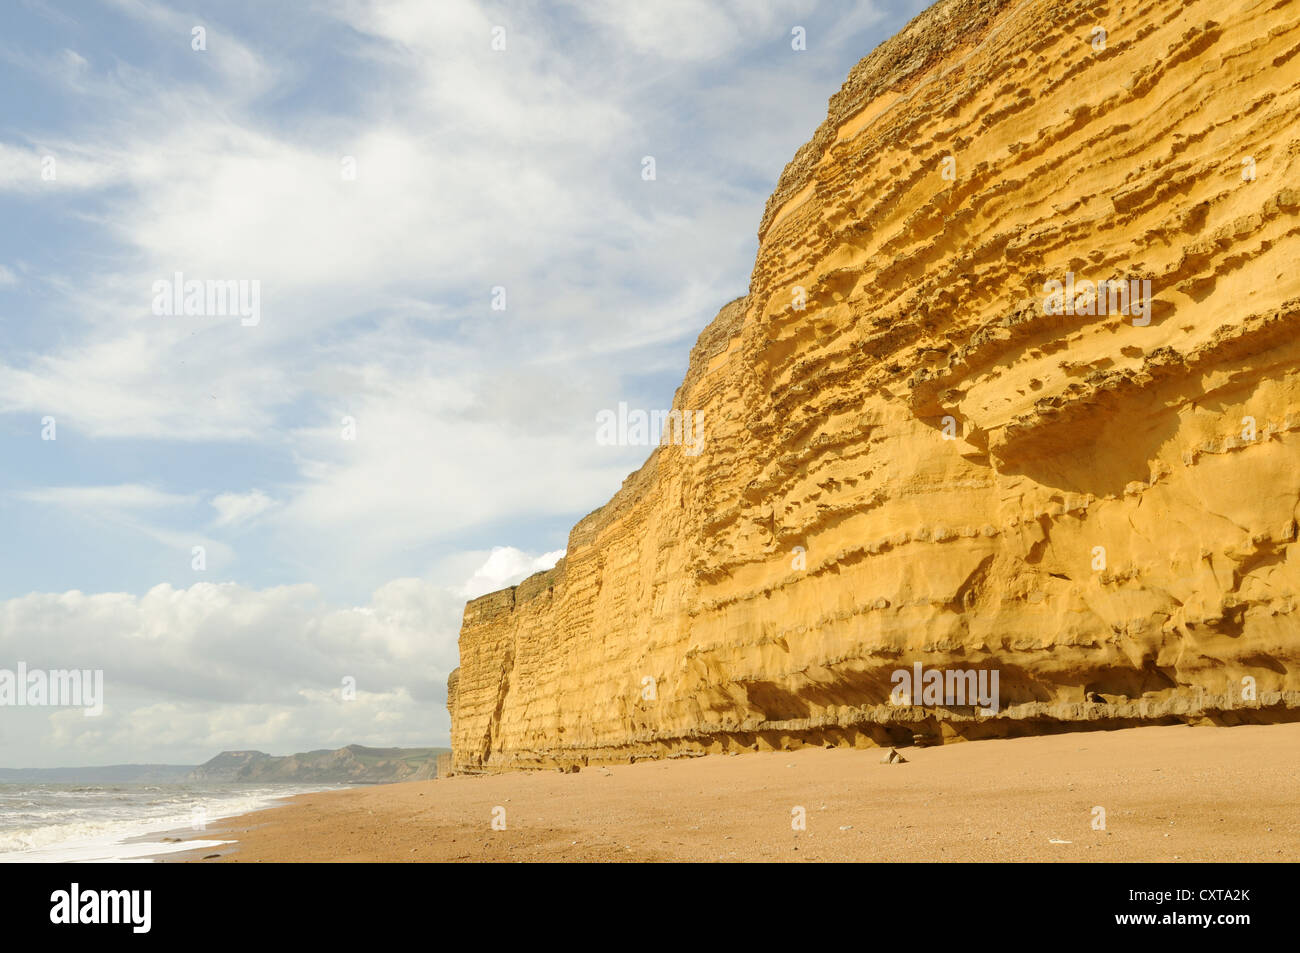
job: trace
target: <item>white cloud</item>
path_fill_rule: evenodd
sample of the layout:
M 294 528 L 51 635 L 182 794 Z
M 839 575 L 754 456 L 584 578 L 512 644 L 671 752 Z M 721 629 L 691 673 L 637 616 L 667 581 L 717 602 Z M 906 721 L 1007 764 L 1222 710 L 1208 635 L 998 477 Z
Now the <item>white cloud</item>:
M 872 0 L 832 5 L 828 15 L 819 4 L 808 0 L 780 3 L 754 3 L 749 0 L 659 0 L 654 4 L 628 3 L 621 0 L 567 0 L 574 12 L 600 27 L 609 38 L 637 54 L 647 54 L 676 62 L 715 62 L 742 49 L 771 43 L 791 52 L 792 29 L 802 25 L 809 50 L 819 45 L 834 47 L 856 36 L 859 32 L 881 20 L 886 13 Z
M 14 272 L 5 266 L 0 264 L 0 287 L 7 286 L 17 285 L 18 279 Z
M 47 746 L 60 752 L 60 765 L 103 763 L 105 751 L 138 752 L 138 757 L 172 763 L 200 763 L 222 751 L 256 749 L 279 755 L 358 743 L 378 747 L 448 745 L 446 719 L 425 699 L 416 699 L 404 690 L 374 692 L 358 688 L 355 699 L 343 702 L 338 689 L 303 691 L 297 704 L 247 702 L 218 707 L 184 700 L 151 702 L 139 696 L 118 697 L 101 718 L 85 718 L 80 710 L 62 709 L 31 721 Z
M 499 520 L 503 514 L 557 515 L 589 510 L 591 501 L 617 486 L 630 469 L 627 454 L 595 444 L 595 411 L 559 389 L 558 374 L 517 375 L 514 381 L 494 381 L 487 374 L 449 372 L 420 378 L 399 373 L 358 386 L 353 401 L 325 417 L 327 426 L 294 434 L 293 444 L 306 481 L 276 516 L 286 546 L 308 552 L 326 545 L 360 568 L 391 553 L 435 539 L 452 539 L 474 526 Z M 337 423 L 345 413 L 356 418 L 356 440 L 342 441 Z M 550 402 L 538 402 L 537 392 L 549 393 Z M 330 541 L 345 538 L 347 546 L 335 546 Z
M 0 644 L 5 647 L 4 667 L 101 669 L 104 673 L 104 716 L 87 719 L 80 710 L 37 709 L 27 712 L 24 729 L 0 734 L 0 764 L 66 763 L 73 755 L 99 761 L 105 750 L 146 753 L 199 761 L 227 747 L 317 747 L 334 743 L 446 743 L 445 681 L 457 661 L 456 642 L 463 602 L 459 594 L 418 579 L 398 579 L 378 588 L 364 607 L 334 608 L 324 603 L 317 588 L 305 585 L 253 590 L 233 584 L 198 583 L 182 590 L 161 584 L 139 597 L 123 593 L 34 593 L 0 602 Z M 341 700 L 343 677 L 356 679 L 357 702 Z M 51 763 L 50 744 L 60 749 Z
M 781 11 L 771 4 L 740 3 L 735 0 L 659 0 L 654 4 L 627 3 L 620 0 L 584 0 L 573 5 L 574 10 L 600 25 L 637 53 L 648 53 L 670 60 L 705 60 L 721 58 L 757 33 L 772 33 Z
M 111 334 L 88 334 L 86 340 L 56 352 L 38 356 L 25 368 L 0 367 L 0 412 L 53 414 L 62 428 L 76 430 L 91 436 L 112 438 L 150 436 L 185 441 L 237 440 L 262 441 L 272 432 L 275 408 L 298 393 L 274 362 L 261 359 L 255 365 L 241 358 L 245 336 L 259 329 L 239 327 L 237 320 L 190 330 L 173 319 L 152 318 L 153 325 L 116 326 Z
M 564 550 L 553 551 L 537 556 L 531 556 L 514 547 L 494 547 L 486 560 L 460 590 L 466 598 L 470 599 L 517 584 L 532 574 L 553 568 L 564 554 Z
M 465 598 L 510 585 L 555 564 L 563 550 L 534 556 L 511 547 L 495 547 L 462 587 L 443 587 L 418 578 L 396 578 L 377 588 L 365 604 L 349 607 L 329 606 L 315 585 L 252 589 L 232 583 L 197 583 L 185 589 L 159 584 L 141 596 L 124 593 L 33 593 L 0 602 L 0 666 L 11 669 L 21 660 L 33 669 L 99 669 L 104 671 L 104 715 L 88 719 L 79 709 L 10 710 L 0 741 L 0 765 L 102 763 L 108 750 L 119 760 L 139 751 L 139 760 L 203 760 L 223 749 L 257 747 L 279 753 L 356 743 L 384 745 L 447 744 L 446 678 L 459 661 L 457 642 Z M 343 678 L 355 679 L 357 700 L 342 700 Z
M 74 141 L 53 137 L 36 145 L 21 147 L 0 143 L 0 192 L 40 193 L 71 189 L 78 190 L 98 189 L 121 180 L 122 174 L 118 157 L 103 151 L 86 149 Z
M 154 41 L 173 43 L 195 57 L 195 62 L 211 66 L 226 85 L 228 91 L 237 92 L 241 97 L 251 98 L 271 88 L 274 84 L 278 72 L 270 59 L 259 56 L 236 35 L 208 17 L 175 10 L 152 0 L 110 0 L 113 6 L 152 29 Z M 192 31 L 197 26 L 202 26 L 206 34 L 206 50 L 194 51 Z
M 150 508 L 190 505 L 196 502 L 197 496 L 170 493 L 140 484 L 122 484 L 106 486 L 78 486 L 46 487 L 20 492 L 15 495 L 27 501 L 69 508 L 84 509 L 127 509 Z
M 218 514 L 214 524 L 218 526 L 236 525 L 246 523 L 277 505 L 276 501 L 257 488 L 247 493 L 222 493 L 212 499 L 211 504 Z

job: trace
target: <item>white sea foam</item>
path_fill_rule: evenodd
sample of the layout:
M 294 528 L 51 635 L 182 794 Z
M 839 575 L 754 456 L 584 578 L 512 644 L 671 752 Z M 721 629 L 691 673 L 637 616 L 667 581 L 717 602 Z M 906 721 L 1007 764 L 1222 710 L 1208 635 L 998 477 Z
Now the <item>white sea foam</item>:
M 214 821 L 274 806 L 286 797 L 326 787 L 227 785 L 119 785 L 93 786 L 0 784 L 0 863 L 51 862 L 144 861 L 156 854 L 216 847 L 229 842 L 209 834 Z M 193 830 L 196 809 L 201 810 L 206 829 Z M 182 842 L 161 842 L 163 836 L 182 836 Z

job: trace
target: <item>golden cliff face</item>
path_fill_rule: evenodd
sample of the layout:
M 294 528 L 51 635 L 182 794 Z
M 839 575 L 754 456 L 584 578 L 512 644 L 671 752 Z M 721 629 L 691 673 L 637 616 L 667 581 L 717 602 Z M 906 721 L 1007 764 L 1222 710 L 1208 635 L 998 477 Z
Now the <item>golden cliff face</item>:
M 537 766 L 808 743 L 891 743 L 1176 720 L 1272 720 L 1300 714 L 1300 123 L 1300 3 L 1211 0 L 1087 3 L 943 0 L 854 68 L 822 127 L 786 169 L 764 215 L 749 295 L 726 306 L 701 337 L 673 406 L 702 413 L 703 453 L 663 444 L 607 505 L 578 523 L 557 569 L 468 604 L 449 696 L 455 764 L 462 770 Z M 917 694 L 891 698 L 898 670 L 997 672 L 996 713 Z

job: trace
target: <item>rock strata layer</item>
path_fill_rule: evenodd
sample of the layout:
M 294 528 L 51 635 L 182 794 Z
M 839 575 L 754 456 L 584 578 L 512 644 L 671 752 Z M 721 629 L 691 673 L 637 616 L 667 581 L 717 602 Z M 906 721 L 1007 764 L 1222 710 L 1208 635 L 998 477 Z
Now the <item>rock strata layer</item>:
M 805 744 L 893 745 L 1139 723 L 1287 720 L 1300 712 L 1300 267 L 1300 3 L 1202 0 L 1107 3 L 995 0 L 942 0 L 854 67 L 820 128 L 784 171 L 763 215 L 749 294 L 726 305 L 700 337 L 673 407 L 702 414 L 703 452 L 662 444 L 609 502 L 575 526 L 557 568 L 468 604 L 449 693 L 454 765 L 462 771 L 555 766 Z M 998 672 L 996 713 L 950 699 L 891 698 L 898 670 Z M 1150 282 L 1145 314 L 1104 285 Z M 1073 290 L 1065 304 L 1050 301 L 1053 281 Z

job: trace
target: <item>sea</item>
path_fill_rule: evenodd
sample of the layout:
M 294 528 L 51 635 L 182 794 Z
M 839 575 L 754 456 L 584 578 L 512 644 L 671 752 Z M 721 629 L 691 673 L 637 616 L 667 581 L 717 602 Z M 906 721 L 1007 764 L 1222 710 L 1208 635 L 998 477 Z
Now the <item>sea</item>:
M 272 807 L 297 794 L 333 789 L 341 785 L 246 784 L 229 782 L 72 784 L 71 783 L 0 783 L 0 863 L 27 862 L 149 862 L 154 855 L 199 848 L 217 848 L 231 841 L 206 832 L 220 819 Z M 163 841 L 163 837 L 181 838 L 181 842 Z

